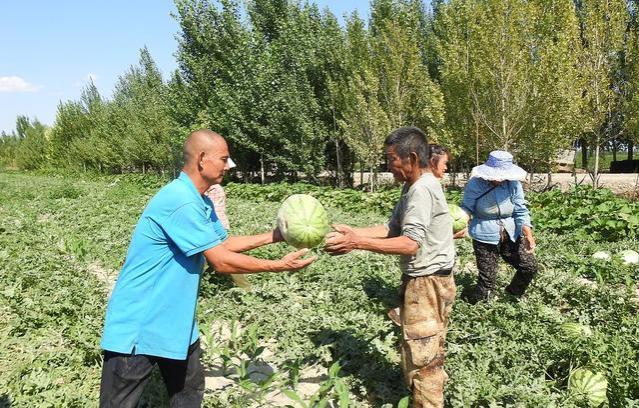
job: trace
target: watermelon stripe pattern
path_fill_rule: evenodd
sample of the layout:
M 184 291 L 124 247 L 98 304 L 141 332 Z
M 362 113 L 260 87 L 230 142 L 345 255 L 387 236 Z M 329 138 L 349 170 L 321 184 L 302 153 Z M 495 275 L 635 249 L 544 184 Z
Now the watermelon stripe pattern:
M 278 212 L 277 221 L 277 225 L 286 242 L 297 248 L 311 248 L 320 244 L 323 240 L 325 234 L 329 231 L 329 226 L 327 214 L 324 208 L 320 202 L 312 196 L 305 194 L 295 194 L 288 197 L 282 204 Z
M 590 336 L 593 333 L 589 326 L 583 325 L 578 323 L 570 322 L 568 323 L 563 323 L 560 327 L 561 332 L 567 337 L 575 339 L 579 339 Z
M 469 217 L 462 208 L 457 205 L 453 204 L 448 204 L 450 214 L 453 220 L 453 232 L 456 233 L 462 230 L 468 226 L 468 221 Z
M 593 372 L 587 369 L 580 368 L 575 370 L 570 374 L 568 386 L 571 393 L 581 398 L 585 398 L 592 407 L 598 407 L 607 401 L 607 380 L 602 374 Z

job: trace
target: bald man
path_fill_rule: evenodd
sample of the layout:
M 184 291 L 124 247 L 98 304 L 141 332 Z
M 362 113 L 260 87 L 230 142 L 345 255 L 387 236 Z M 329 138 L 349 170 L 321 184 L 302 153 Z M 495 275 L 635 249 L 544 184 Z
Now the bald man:
M 161 189 L 150 201 L 141 216 L 134 231 L 125 261 L 108 304 L 101 346 L 104 350 L 104 356 L 100 394 L 100 407 L 135 407 L 150 376 L 154 365 L 158 365 L 166 386 L 172 407 L 201 407 L 204 388 L 204 377 L 200 359 L 199 331 L 196 320 L 196 307 L 200 277 L 205 260 L 219 273 L 255 273 L 299 270 L 314 261 L 315 257 L 301 259 L 306 250 L 293 252 L 278 260 L 265 260 L 241 254 L 245 251 L 283 240 L 277 229 L 260 235 L 229 237 L 216 215 L 210 199 L 203 194 L 211 185 L 220 183 L 229 168 L 229 150 L 223 136 L 209 130 L 198 130 L 189 136 L 184 145 L 184 166 L 178 178 Z

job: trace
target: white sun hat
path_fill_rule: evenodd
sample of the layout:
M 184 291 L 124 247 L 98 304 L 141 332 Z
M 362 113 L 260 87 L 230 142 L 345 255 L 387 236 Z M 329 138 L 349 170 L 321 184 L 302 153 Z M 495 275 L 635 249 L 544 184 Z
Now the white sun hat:
M 471 177 L 478 177 L 490 181 L 516 180 L 521 181 L 525 180 L 527 173 L 525 170 L 513 163 L 513 155 L 505 151 L 496 150 L 490 153 L 488 159 L 484 164 L 474 167 L 471 172 Z

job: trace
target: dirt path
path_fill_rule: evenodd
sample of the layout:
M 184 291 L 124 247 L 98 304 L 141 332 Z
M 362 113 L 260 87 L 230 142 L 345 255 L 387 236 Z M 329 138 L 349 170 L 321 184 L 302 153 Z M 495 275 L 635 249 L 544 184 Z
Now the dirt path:
M 550 176 L 550 184 L 548 181 L 548 176 L 544 174 L 534 174 L 532 184 L 527 182 L 528 186 L 535 190 L 539 190 L 549 185 L 558 187 L 565 191 L 576 185 L 592 185 L 592 180 L 589 174 L 583 173 L 573 175 L 569 173 L 552 173 Z M 635 173 L 614 174 L 608 173 L 601 173 L 599 179 L 599 186 L 609 188 L 617 194 L 622 194 L 627 195 L 633 193 L 639 196 L 639 174 Z M 444 185 L 448 186 L 453 185 L 453 180 L 456 186 L 463 187 L 467 180 L 467 174 L 463 173 L 459 173 L 455 174 L 447 173 L 444 178 Z M 393 184 L 393 179 L 392 174 L 387 172 L 382 172 L 377 175 L 379 184 Z M 354 183 L 356 186 L 361 184 L 361 177 L 360 173 L 353 173 Z M 364 173 L 363 182 L 368 183 L 370 179 L 370 173 Z

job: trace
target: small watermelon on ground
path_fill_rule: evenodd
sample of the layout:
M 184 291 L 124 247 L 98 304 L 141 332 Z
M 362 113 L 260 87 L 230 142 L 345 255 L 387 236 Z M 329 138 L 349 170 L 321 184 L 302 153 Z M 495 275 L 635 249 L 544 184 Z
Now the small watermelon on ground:
M 612 257 L 609 251 L 596 251 L 592 256 L 593 259 L 602 260 L 610 260 Z
M 296 194 L 289 196 L 281 205 L 277 217 L 277 225 L 286 242 L 297 248 L 311 248 L 320 244 L 323 240 L 325 235 L 330 229 L 327 213 L 322 205 L 318 200 L 311 196 L 306 194 Z
M 567 322 L 569 323 L 564 323 L 560 325 L 560 329 L 563 334 L 567 337 L 575 339 L 580 339 L 584 337 L 588 337 L 592 335 L 592 329 L 588 326 L 573 322 Z
M 633 250 L 623 250 L 617 254 L 617 256 L 623 263 L 627 265 L 634 264 L 639 264 L 639 253 Z
M 603 404 L 607 399 L 607 380 L 602 374 L 593 372 L 587 369 L 579 368 L 571 372 L 568 383 L 568 388 L 571 393 L 587 400 L 590 406 L 597 407 Z
M 454 204 L 448 204 L 449 209 L 451 216 L 453 219 L 453 232 L 456 233 L 462 230 L 468 226 L 468 222 L 469 218 L 468 214 L 460 207 Z

